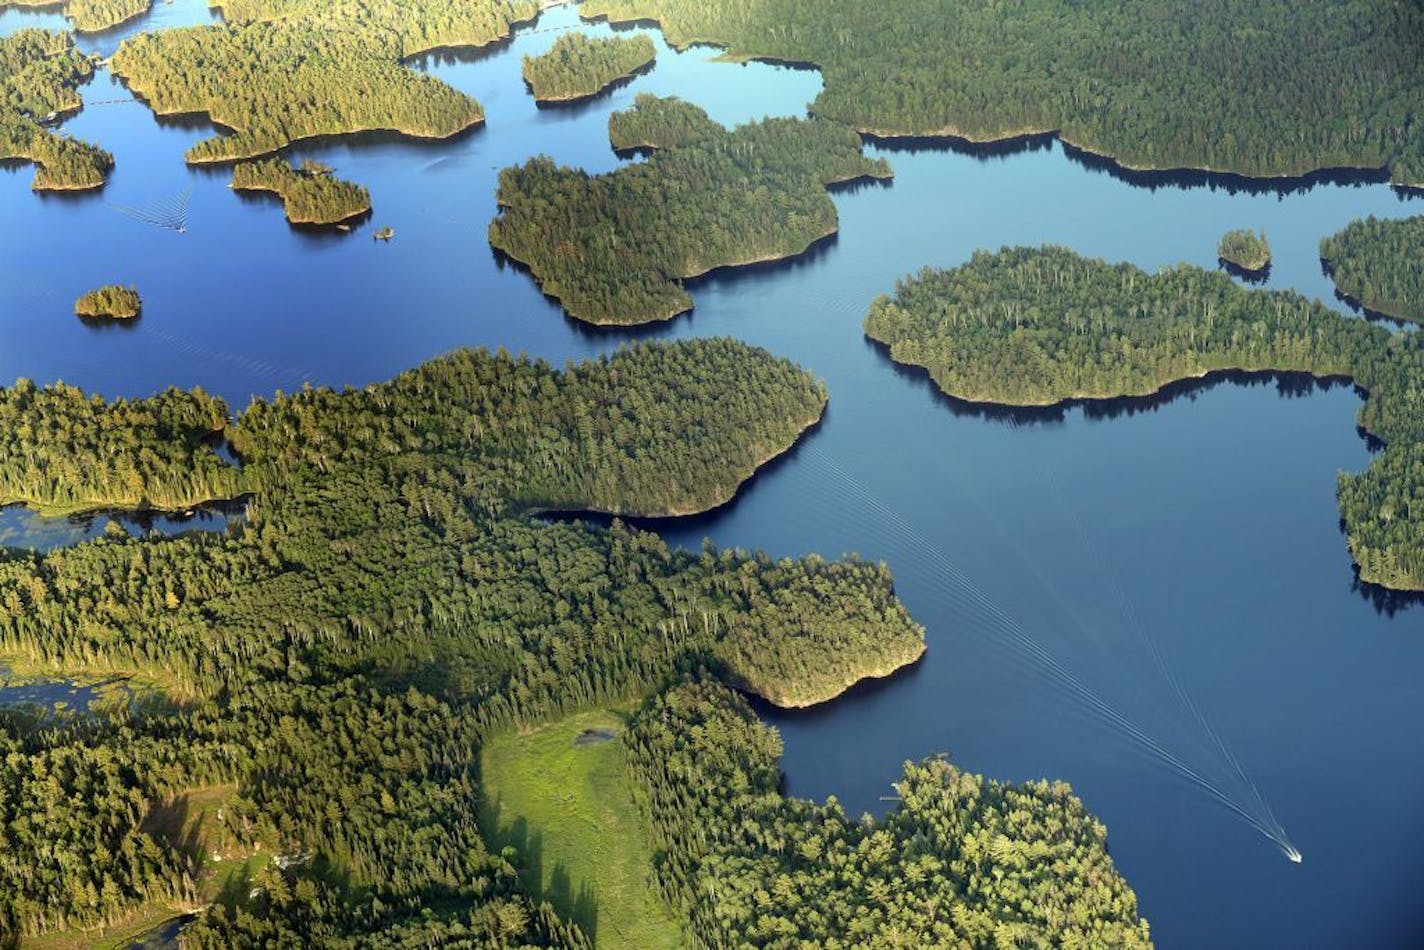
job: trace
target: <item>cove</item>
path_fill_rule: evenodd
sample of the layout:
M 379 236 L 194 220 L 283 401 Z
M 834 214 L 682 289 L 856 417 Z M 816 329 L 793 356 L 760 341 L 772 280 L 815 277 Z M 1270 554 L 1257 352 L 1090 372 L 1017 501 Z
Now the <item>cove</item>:
M 414 64 L 481 100 L 488 125 L 450 143 L 412 143 L 386 137 L 307 143 L 287 155 L 318 158 L 372 191 L 373 216 L 350 236 L 290 229 L 277 205 L 234 197 L 226 170 L 186 168 L 183 150 L 213 132 L 202 119 L 157 120 L 104 71 L 83 92 L 92 104 L 64 127 L 115 152 L 118 167 L 100 195 L 44 198 L 29 192 L 30 170 L 0 171 L 0 213 L 19 241 L 0 259 L 0 379 L 61 380 L 115 397 L 199 384 L 240 408 L 252 396 L 312 384 L 366 385 L 458 346 L 501 346 L 559 363 L 611 351 L 629 339 L 732 335 L 799 361 L 828 381 L 831 403 L 823 424 L 716 513 L 653 526 L 673 543 L 743 545 L 781 554 L 858 552 L 891 563 L 907 606 L 928 630 L 928 653 L 913 669 L 801 714 L 764 712 L 783 732 L 788 792 L 818 798 L 835 793 L 852 812 L 882 810 L 901 761 L 945 750 L 958 765 L 1002 779 L 1065 778 L 1109 829 L 1109 843 L 1162 947 L 1412 947 L 1424 940 L 1417 859 L 1424 762 L 1415 734 L 1423 715 L 1424 617 L 1415 603 L 1358 587 L 1336 525 L 1335 474 L 1365 467 L 1370 447 L 1356 434 L 1354 389 L 1273 377 L 1219 378 L 1118 407 L 1089 403 L 1042 417 L 951 403 L 864 339 L 859 325 L 871 300 L 922 265 L 954 266 L 980 247 L 1050 242 L 1151 269 L 1181 261 L 1215 267 L 1217 238 L 1235 226 L 1265 229 L 1276 256 L 1267 284 L 1334 301 L 1316 244 L 1355 217 L 1421 214 L 1424 204 L 1365 176 L 1264 186 L 1189 176 L 1137 181 L 1075 158 L 1051 138 L 1021 149 L 957 151 L 939 142 L 867 146 L 896 170 L 893 184 L 835 191 L 841 233 L 790 264 L 721 272 L 690 283 L 694 312 L 637 334 L 576 326 L 517 268 L 502 265 L 485 241 L 498 170 L 541 152 L 594 173 L 617 167 L 605 122 L 641 92 L 683 95 L 726 125 L 769 114 L 801 116 L 821 85 L 813 70 L 715 62 L 716 50 L 669 51 L 657 32 L 658 63 L 626 86 L 571 109 L 539 109 L 522 85 L 520 58 L 546 50 L 576 16 L 559 8 L 493 51 L 424 56 Z M 1104 698 L 1178 744 L 1193 740 L 1139 639 L 1145 630 L 1265 794 L 1306 858 L 1293 866 L 1249 828 L 1144 757 L 968 623 L 926 551 L 939 551 Z M 89 328 L 67 314 L 80 291 L 109 280 L 138 285 L 146 311 L 131 329 Z M 145 208 L 191 189 L 187 234 L 147 226 L 111 207 Z M 210 19 L 201 2 L 174 0 L 126 29 Z M 913 537 L 877 514 L 862 490 L 914 527 Z M 44 23 L 43 16 L 5 12 L 0 30 Z M 371 241 L 370 231 L 387 224 L 398 232 L 389 245 Z M 106 35 L 80 44 L 103 53 L 115 41 Z M 1114 584 L 1138 621 L 1125 618 Z

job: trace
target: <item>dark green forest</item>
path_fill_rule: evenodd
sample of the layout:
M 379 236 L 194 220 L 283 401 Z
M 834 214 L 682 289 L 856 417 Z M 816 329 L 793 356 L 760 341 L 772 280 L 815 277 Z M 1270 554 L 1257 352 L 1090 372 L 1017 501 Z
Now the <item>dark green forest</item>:
M 281 158 L 237 164 L 234 168 L 232 186 L 236 190 L 267 192 L 277 195 L 282 200 L 288 221 L 297 224 L 334 225 L 362 215 L 371 210 L 370 192 L 364 187 L 335 177 L 332 170 L 309 159 L 297 169 Z
M 896 601 L 887 569 L 858 561 L 782 560 L 731 550 L 676 551 L 648 532 L 529 518 L 530 506 L 652 511 L 693 510 L 721 500 L 767 456 L 788 447 L 824 404 L 822 385 L 795 366 L 733 341 L 707 340 L 629 348 L 612 357 L 556 371 L 544 364 L 464 350 L 362 391 L 309 390 L 255 404 L 228 429 L 251 497 L 246 518 L 222 534 L 134 537 L 113 529 L 102 539 L 46 554 L 9 551 L 0 563 L 0 654 L 29 670 L 96 675 L 142 673 L 166 687 L 174 709 L 8 733 L 14 754 L 0 758 L 0 939 L 120 919 L 146 901 L 186 902 L 203 883 L 188 851 L 144 829 L 148 812 L 185 790 L 232 782 L 238 789 L 224 819 L 231 837 L 293 857 L 217 899 L 191 934 L 200 946 L 260 946 L 304 937 L 333 945 L 420 945 L 446 939 L 458 945 L 581 944 L 583 937 L 513 892 L 513 870 L 477 840 L 474 753 L 485 731 L 539 721 L 595 703 L 645 695 L 689 668 L 708 669 L 789 705 L 825 701 L 859 678 L 912 661 L 923 649 L 923 632 Z M 23 383 L 5 395 L 25 411 L 0 459 L 0 471 L 20 484 L 52 469 L 40 454 L 62 444 L 73 458 L 118 456 L 147 496 L 190 466 L 182 457 L 150 458 L 153 447 L 181 442 L 163 427 L 221 423 L 223 407 L 197 393 L 187 397 L 210 412 L 205 422 L 168 406 L 182 394 L 111 405 Z M 46 781 L 52 759 L 87 775 L 34 826 L 16 806 L 28 783 Z M 60 889 L 47 869 L 82 860 L 86 873 Z M 76 438 L 51 437 L 64 424 L 82 430 Z
M 967 0 L 902 0 L 889 12 L 878 0 L 719 0 L 586 0 L 582 15 L 620 20 L 657 19 L 674 45 L 714 41 L 741 57 L 815 63 L 824 73 L 825 89 L 812 106 L 814 114 L 884 136 L 950 135 L 977 141 L 1000 140 L 1037 132 L 1058 131 L 1067 142 L 1137 169 L 1192 168 L 1259 176 L 1301 175 L 1320 168 L 1389 168 L 1396 183 L 1424 184 L 1424 139 L 1420 133 L 1416 104 L 1424 100 L 1424 7 L 1414 1 L 1326 0 L 1303 7 L 1285 0 L 1208 0 L 1186 4 L 1155 0 L 1039 0 L 989 4 Z
M 530 18 L 537 8 L 531 0 L 421 0 L 415 3 L 325 3 L 314 0 L 257 0 L 222 5 L 226 24 L 141 34 L 123 42 L 112 61 L 113 70 L 160 114 L 202 112 L 233 132 L 200 142 L 186 153 L 190 163 L 223 162 L 260 157 L 308 137 L 391 130 L 417 138 L 445 139 L 484 121 L 480 104 L 442 82 L 406 67 L 402 61 L 423 51 L 446 46 L 482 46 L 508 35 L 512 24 Z
M 1382 325 L 1343 316 L 1295 292 L 1246 290 L 1223 274 L 1181 264 L 1151 275 L 1129 264 L 1112 265 L 1056 246 L 981 252 L 957 269 L 923 271 L 874 303 L 864 325 L 869 337 L 887 346 L 894 361 L 925 368 L 942 391 L 968 401 L 1044 406 L 1072 399 L 1100 399 L 1151 394 L 1170 382 L 1228 369 L 1286 371 L 1352 378 L 1370 396 L 1358 415 L 1361 427 L 1389 445 L 1365 474 L 1341 476 L 1339 496 L 1350 548 L 1363 579 L 1396 589 L 1424 589 L 1424 507 L 1407 504 L 1421 492 L 1420 446 L 1424 446 L 1424 343 L 1416 333 L 1392 333 Z
M 689 680 L 658 696 L 635 716 L 625 739 L 640 807 L 649 818 L 658 851 L 654 879 L 670 905 L 686 917 L 694 945 L 706 947 L 1074 947 L 1119 948 L 1150 946 L 1147 924 L 1138 919 L 1136 900 L 1107 855 L 1104 831 L 1063 783 L 1001 784 L 962 772 L 941 758 L 907 765 L 895 789 L 899 803 L 884 819 L 851 818 L 832 797 L 825 805 L 783 797 L 779 791 L 781 742 L 775 731 L 759 722 L 743 697 L 714 682 Z
M 23 504 L 42 512 L 57 514 L 113 508 L 181 510 L 206 501 L 234 498 L 243 492 L 244 475 L 214 452 L 213 443 L 228 423 L 228 410 L 223 401 L 202 392 L 170 390 L 148 399 L 106 401 L 61 383 L 41 388 L 23 378 L 15 386 L 0 391 L 0 505 Z
M 1352 222 L 1339 232 L 1320 241 L 1320 252 L 1340 293 L 1370 310 L 1396 319 L 1424 322 L 1424 216 L 1384 221 L 1371 216 Z
M 1218 245 L 1218 259 L 1248 272 L 1258 272 L 1266 268 L 1271 262 L 1271 250 L 1265 233 L 1244 229 L 1234 229 L 1224 234 Z
M 531 269 L 545 293 L 559 299 L 570 316 L 592 323 L 630 325 L 669 319 L 694 306 L 681 281 L 720 268 L 794 256 L 837 229 L 837 213 L 825 186 L 864 177 L 885 178 L 892 174 L 886 162 L 863 157 L 859 140 L 851 131 L 819 120 L 769 119 L 726 131 L 692 103 L 640 94 L 634 109 L 610 118 L 610 135 L 615 149 L 653 149 L 650 159 L 596 177 L 540 157 L 501 172 L 497 200 L 502 212 L 490 225 L 490 244 Z
M 37 165 L 33 186 L 36 190 L 80 190 L 101 187 L 114 162 L 110 154 L 95 146 L 54 132 L 40 124 L 52 117 L 78 109 L 82 103 L 77 88 L 93 77 L 93 64 L 74 48 L 72 35 L 26 28 L 0 39 L 0 160 L 25 159 Z
M 141 297 L 134 288 L 117 285 L 107 285 L 87 292 L 76 301 L 75 312 L 79 317 L 110 319 L 134 319 L 141 313 Z
M 524 56 L 522 72 L 536 99 L 540 101 L 575 100 L 592 96 L 619 80 L 630 76 L 656 60 L 656 50 L 651 39 L 645 35 L 591 39 L 583 33 L 564 33 L 559 36 L 549 51 L 537 57 Z
M 87 33 L 98 32 L 118 26 L 142 15 L 150 9 L 154 0 L 57 0 L 3 0 L 0 4 L 0 11 L 9 5 L 24 8 L 51 8 L 59 6 L 76 31 Z

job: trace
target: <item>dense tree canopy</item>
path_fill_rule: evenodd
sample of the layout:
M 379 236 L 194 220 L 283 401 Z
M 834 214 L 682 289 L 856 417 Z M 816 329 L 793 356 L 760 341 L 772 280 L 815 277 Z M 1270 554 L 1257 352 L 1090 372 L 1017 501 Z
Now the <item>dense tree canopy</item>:
M 370 131 L 393 131 L 419 138 L 448 138 L 483 121 L 479 103 L 439 81 L 406 68 L 403 59 L 440 46 L 481 46 L 508 35 L 512 24 L 532 16 L 537 8 L 531 0 L 439 0 L 324 3 L 317 0 L 252 0 L 223 4 L 226 24 L 141 34 L 123 42 L 113 59 L 113 70 L 160 113 L 204 112 L 234 132 L 198 143 L 187 152 L 189 162 L 220 162 L 259 157 L 306 138 Z
M 154 0 L 57 0 L 11 0 L 0 0 L 0 9 L 9 6 L 36 8 L 49 8 L 60 5 L 64 14 L 76 30 L 84 33 L 97 32 L 113 28 L 145 14 L 151 7 Z
M 1419 475 L 1419 447 L 1424 445 L 1424 341 L 1415 333 L 1394 333 L 1371 322 L 1345 317 L 1294 292 L 1245 290 L 1223 274 L 1183 265 L 1148 274 L 1129 264 L 1112 265 L 1056 247 L 979 252 L 966 264 L 950 270 L 925 270 L 873 304 L 866 321 L 867 334 L 888 347 L 893 360 L 925 368 L 944 392 L 967 400 L 1024 405 L 1152 393 L 1173 381 L 1228 369 L 1298 371 L 1324 376 L 1349 376 L 1370 395 L 1360 414 L 1360 425 L 1390 445 L 1363 476 L 1341 476 L 1340 499 L 1351 550 L 1364 578 L 1394 588 L 1424 589 L 1424 507 L 1407 504 L 1420 490 Z
M 242 493 L 244 480 L 240 471 L 225 462 L 211 446 L 227 424 L 228 412 L 225 403 L 198 390 L 191 392 L 167 391 L 149 399 L 106 402 L 61 383 L 42 388 L 22 379 L 12 388 L 0 390 L 0 505 L 23 504 L 44 512 L 61 513 L 110 508 L 180 510 L 208 500 L 232 498 Z
M 528 519 L 519 508 L 545 504 L 652 512 L 713 504 L 820 414 L 825 391 L 809 374 L 740 343 L 710 340 L 637 347 L 559 372 L 530 361 L 463 351 L 362 391 L 310 390 L 253 405 L 230 430 L 252 498 L 247 518 L 227 533 L 134 539 L 121 532 L 66 550 L 0 559 L 0 654 L 31 669 L 150 674 L 186 704 L 174 714 L 14 738 L 19 756 L 0 757 L 0 834 L 15 842 L 16 862 L 0 864 L 0 937 L 113 920 L 144 901 L 181 902 L 203 887 L 203 868 L 142 828 L 148 805 L 195 785 L 235 782 L 239 796 L 225 812 L 232 835 L 295 856 L 216 902 L 191 934 L 200 946 L 265 945 L 300 934 L 332 946 L 377 929 L 391 945 L 422 946 L 432 938 L 485 947 L 496 938 L 579 945 L 583 937 L 513 893 L 513 870 L 485 852 L 476 834 L 473 753 L 483 732 L 654 690 L 686 668 L 711 668 L 784 704 L 817 703 L 920 654 L 923 634 L 895 600 L 887 570 L 857 561 L 777 560 L 736 551 L 674 551 L 649 532 Z M 58 451 L 152 461 L 133 481 L 162 480 L 148 449 L 188 417 L 172 404 L 204 405 L 201 394 L 110 405 L 23 383 L 5 395 L 18 414 L 0 468 L 13 482 L 55 469 L 38 454 Z M 23 856 L 40 845 L 33 828 L 5 813 L 4 788 L 25 786 L 37 755 L 63 747 L 62 755 L 103 764 L 102 778 L 74 788 L 80 801 L 49 816 L 79 839 L 107 841 L 73 889 L 55 897 L 51 878 Z M 74 414 L 99 437 L 51 438 Z
M 523 61 L 523 75 L 537 101 L 560 101 L 586 98 L 594 95 L 621 79 L 627 78 L 655 61 L 656 50 L 651 39 L 645 35 L 591 39 L 583 33 L 564 33 L 559 36 L 550 50 L 539 56 L 526 56 Z
M 989 3 L 972 0 L 902 0 L 890 11 L 880 0 L 586 0 L 580 11 L 617 20 L 657 19 L 672 43 L 718 42 L 739 56 L 817 64 L 825 75 L 825 89 L 812 107 L 815 114 L 882 135 L 952 135 L 978 141 L 1005 139 L 1033 132 L 1058 131 L 1067 141 L 1135 168 L 1196 168 L 1258 176 L 1296 175 L 1323 168 L 1389 166 L 1396 182 L 1424 184 L 1424 145 L 1415 105 L 1424 99 L 1424 8 L 1414 2 L 1320 0 L 1306 7 L 1286 0 L 1208 0 L 1187 4 L 1158 0 L 1043 0 L 1039 2 Z
M 1147 925 L 1138 919 L 1135 897 L 1113 866 L 1105 847 L 1105 832 L 1063 783 L 1001 784 L 961 772 L 940 758 L 907 766 L 896 788 L 900 802 L 884 820 L 854 820 L 832 799 L 825 805 L 780 796 L 777 733 L 760 723 L 741 697 L 714 683 L 691 681 L 668 690 L 635 716 L 626 738 L 631 770 L 660 851 L 654 878 L 671 904 L 686 916 L 694 945 L 709 947 L 1150 947 Z
M 632 111 L 612 116 L 609 127 L 615 149 L 653 148 L 651 158 L 596 177 L 540 157 L 501 172 L 498 197 L 501 213 L 489 227 L 492 246 L 530 267 L 545 293 L 559 299 L 571 316 L 596 324 L 637 324 L 668 319 L 693 307 L 680 281 L 720 268 L 794 256 L 837 229 L 837 213 L 825 186 L 864 177 L 889 177 L 888 165 L 862 156 L 858 138 L 847 130 L 819 120 L 769 119 L 726 131 L 689 102 L 642 95 Z
M 1321 241 L 1320 252 L 1340 293 L 1372 311 L 1398 319 L 1424 322 L 1424 216 L 1381 220 L 1372 216 L 1352 222 L 1339 232 Z
M 364 187 L 336 178 L 330 169 L 309 160 L 297 169 L 281 158 L 238 164 L 234 169 L 232 187 L 237 190 L 271 192 L 282 199 L 288 221 L 297 224 L 332 225 L 369 213 L 371 207 L 369 191 Z
M 113 162 L 111 155 L 95 146 L 53 132 L 42 124 L 53 117 L 79 108 L 82 102 L 77 89 L 93 75 L 93 64 L 75 49 L 71 35 L 27 28 L 0 38 L 0 159 L 25 159 L 38 165 L 33 187 L 37 190 L 71 190 L 101 187 Z
M 1255 272 L 1264 270 L 1271 262 L 1271 250 L 1264 231 L 1256 232 L 1247 229 L 1234 229 L 1224 234 L 1218 245 L 1218 259 L 1247 272 Z
M 107 285 L 85 293 L 77 300 L 75 309 L 76 315 L 89 318 L 132 319 L 137 317 L 141 310 L 141 297 L 134 288 L 117 285 Z

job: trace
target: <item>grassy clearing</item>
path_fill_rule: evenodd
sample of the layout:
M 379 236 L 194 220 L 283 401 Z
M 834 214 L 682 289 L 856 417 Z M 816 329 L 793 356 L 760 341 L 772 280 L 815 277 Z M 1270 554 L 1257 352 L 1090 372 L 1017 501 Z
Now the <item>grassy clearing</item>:
M 142 824 L 142 830 L 167 845 L 185 851 L 200 861 L 200 903 L 210 902 L 226 892 L 245 898 L 249 883 L 272 858 L 266 850 L 249 853 L 241 847 L 219 819 L 219 814 L 237 791 L 237 786 L 229 784 L 192 789 L 167 802 L 153 803 Z M 196 911 L 197 907 L 155 902 L 138 907 L 127 917 L 108 928 L 57 932 L 24 941 L 25 950 L 79 950 L 83 948 L 126 948 L 172 919 Z
M 500 735 L 486 744 L 481 757 L 486 800 L 481 822 L 494 847 L 513 846 L 518 852 L 525 886 L 539 899 L 548 899 L 561 914 L 579 923 L 594 937 L 597 947 L 649 950 L 682 946 L 678 928 L 649 883 L 652 850 L 647 829 L 631 798 L 621 739 L 575 746 L 575 739 L 588 730 L 606 730 L 621 736 L 627 716 L 623 711 L 601 710 L 576 715 L 532 731 Z

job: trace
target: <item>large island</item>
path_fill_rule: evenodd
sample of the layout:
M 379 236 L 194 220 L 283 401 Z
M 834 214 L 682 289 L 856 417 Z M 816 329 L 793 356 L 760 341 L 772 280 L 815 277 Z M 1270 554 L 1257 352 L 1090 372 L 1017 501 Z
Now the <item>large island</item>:
M 977 253 L 967 264 L 948 270 L 925 270 L 874 302 L 864 326 L 869 337 L 886 346 L 894 361 L 924 368 L 943 392 L 963 400 L 1023 406 L 1151 394 L 1172 382 L 1227 370 L 1292 371 L 1351 378 L 1370 395 L 1360 414 L 1360 426 L 1389 445 L 1364 474 L 1340 476 L 1339 497 L 1350 549 L 1364 579 L 1393 589 L 1424 590 L 1424 481 L 1418 474 L 1424 455 L 1424 348 L 1417 334 L 1393 333 L 1381 326 L 1343 316 L 1294 292 L 1244 290 L 1224 275 L 1184 265 L 1149 274 L 1129 264 L 1112 265 L 1056 246 Z

